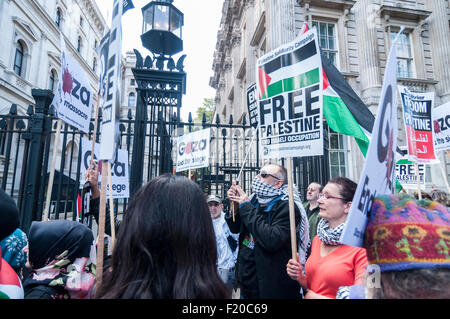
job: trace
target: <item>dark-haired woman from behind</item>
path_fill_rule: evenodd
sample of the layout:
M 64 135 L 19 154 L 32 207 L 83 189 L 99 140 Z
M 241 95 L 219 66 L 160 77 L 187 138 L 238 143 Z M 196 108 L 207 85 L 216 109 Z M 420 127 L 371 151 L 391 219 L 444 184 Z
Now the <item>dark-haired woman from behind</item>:
M 345 177 L 338 177 L 329 181 L 319 195 L 318 201 L 320 210 L 318 215 L 321 219 L 317 228 L 317 236 L 312 240 L 311 253 L 305 265 L 306 274 L 303 273 L 302 267 L 298 260 L 290 259 L 287 265 L 287 273 L 293 279 L 298 281 L 306 291 L 305 299 L 322 299 L 331 298 L 348 299 L 351 286 L 362 284 L 368 262 L 365 248 L 349 246 L 340 243 L 340 238 L 348 216 L 357 184 Z
M 111 299 L 115 298 L 132 299 L 198 299 L 231 298 L 217 272 L 216 264 L 217 256 L 215 236 L 205 196 L 198 185 L 184 177 L 165 174 L 152 180 L 141 188 L 134 196 L 125 213 L 118 232 L 111 262 L 111 270 L 104 273 L 101 285 L 97 289 L 95 298 Z

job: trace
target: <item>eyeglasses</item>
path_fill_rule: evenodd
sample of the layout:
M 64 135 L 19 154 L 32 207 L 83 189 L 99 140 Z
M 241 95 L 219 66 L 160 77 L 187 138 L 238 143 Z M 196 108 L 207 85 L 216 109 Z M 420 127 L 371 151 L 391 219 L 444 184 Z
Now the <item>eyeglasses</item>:
M 266 177 L 270 176 L 278 180 L 279 180 L 281 179 L 277 177 L 271 174 L 270 174 L 263 170 L 262 169 L 259 173 L 259 174 L 262 178 L 266 178 Z
M 325 200 L 331 198 L 344 200 L 344 198 L 340 197 L 331 196 L 327 194 L 323 193 L 321 193 L 318 195 L 318 199 L 324 198 Z

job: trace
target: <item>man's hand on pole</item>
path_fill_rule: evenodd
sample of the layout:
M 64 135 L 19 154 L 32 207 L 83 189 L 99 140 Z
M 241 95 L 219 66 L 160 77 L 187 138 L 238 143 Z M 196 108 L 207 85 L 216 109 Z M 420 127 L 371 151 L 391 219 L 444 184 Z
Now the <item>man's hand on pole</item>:
M 231 186 L 227 193 L 229 199 L 240 204 L 247 202 L 249 199 L 247 195 L 242 189 L 240 186 L 241 185 L 236 185 L 236 182 L 233 181 Z

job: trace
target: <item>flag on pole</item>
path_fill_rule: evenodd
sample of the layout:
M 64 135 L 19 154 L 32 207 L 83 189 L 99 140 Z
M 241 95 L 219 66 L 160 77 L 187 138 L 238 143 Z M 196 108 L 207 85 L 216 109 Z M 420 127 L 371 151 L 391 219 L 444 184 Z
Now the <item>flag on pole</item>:
M 323 113 L 330 128 L 334 131 L 338 133 L 354 137 L 356 142 L 364 156 L 366 155 L 375 118 L 372 113 L 347 82 L 344 77 L 322 51 L 321 53 L 323 72 Z M 300 33 L 304 33 L 308 31 L 308 27 L 305 22 Z
M 325 117 L 330 128 L 336 132 L 354 137 L 356 142 L 364 156 L 366 155 L 375 118 L 371 112 L 347 82 L 344 77 L 322 52 L 322 62 L 324 73 L 323 111 Z

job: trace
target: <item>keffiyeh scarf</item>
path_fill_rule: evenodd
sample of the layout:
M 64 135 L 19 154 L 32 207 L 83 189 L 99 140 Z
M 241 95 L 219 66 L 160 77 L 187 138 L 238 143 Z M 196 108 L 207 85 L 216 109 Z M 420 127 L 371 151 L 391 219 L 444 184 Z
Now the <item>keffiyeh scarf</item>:
M 340 224 L 340 225 L 335 228 L 330 228 L 329 223 L 326 219 L 321 219 L 318 224 L 317 230 L 317 234 L 320 240 L 324 243 L 328 245 L 341 245 L 340 240 L 341 235 L 345 225 L 345 223 Z
M 280 188 L 276 188 L 264 182 L 256 176 L 253 180 L 252 185 L 253 194 L 250 199 L 255 195 L 259 203 L 265 205 L 269 203 L 274 199 L 282 195 L 281 200 L 285 201 L 289 200 L 289 194 L 288 185 L 284 185 Z M 300 212 L 301 218 L 300 226 L 296 228 L 299 235 L 300 240 L 298 244 L 298 251 L 301 263 L 304 266 L 306 262 L 306 253 L 310 245 L 309 230 L 309 225 L 307 216 L 305 211 L 299 194 L 296 186 L 293 184 L 293 189 L 294 201 L 298 208 Z

